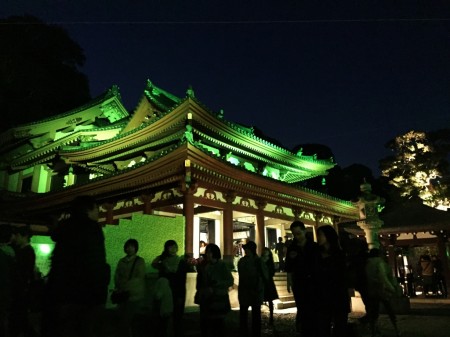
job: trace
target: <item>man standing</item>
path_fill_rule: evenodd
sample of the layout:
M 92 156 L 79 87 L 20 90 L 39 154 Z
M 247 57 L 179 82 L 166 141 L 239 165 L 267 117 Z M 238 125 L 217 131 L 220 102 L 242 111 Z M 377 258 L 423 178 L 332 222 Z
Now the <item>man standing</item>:
M 297 332 L 301 333 L 302 337 L 319 337 L 317 333 L 317 314 L 315 298 L 316 294 L 319 289 L 316 289 L 317 281 L 317 268 L 320 257 L 320 253 L 318 245 L 311 240 L 308 240 L 306 234 L 306 228 L 303 222 L 299 221 L 295 221 L 291 224 L 290 229 L 294 237 L 292 242 L 287 251 L 285 268 L 287 273 L 288 281 L 287 285 L 289 293 L 292 289 L 297 308 L 296 325 Z
M 240 328 L 241 336 L 261 337 L 261 308 L 264 298 L 264 284 L 268 278 L 268 273 L 264 264 L 257 254 L 257 247 L 256 243 L 252 241 L 248 241 L 243 247 L 246 255 L 240 259 L 238 263 L 239 282 L 238 291 L 238 297 L 240 308 Z M 251 334 L 249 334 L 248 323 L 248 310 L 251 306 L 252 323 L 251 328 Z
M 279 272 L 281 272 L 285 270 L 285 264 L 284 260 L 285 256 L 285 251 L 286 247 L 284 242 L 283 241 L 282 237 L 278 237 L 278 242 L 275 247 L 275 252 L 278 256 L 279 262 Z
M 238 264 L 239 260 L 243 257 L 243 251 L 242 244 L 240 240 L 236 240 L 233 249 L 233 271 L 237 271 L 238 269 Z
M 95 199 L 89 196 L 79 196 L 73 201 L 69 219 L 62 221 L 52 233 L 52 239 L 56 242 L 52 257 L 52 263 L 47 285 L 48 294 L 47 298 L 48 302 L 44 316 L 44 331 L 43 336 L 66 336 L 89 337 L 93 336 L 94 324 L 99 319 L 106 301 L 110 276 L 110 269 L 106 261 L 106 257 L 103 230 L 98 223 L 99 209 Z

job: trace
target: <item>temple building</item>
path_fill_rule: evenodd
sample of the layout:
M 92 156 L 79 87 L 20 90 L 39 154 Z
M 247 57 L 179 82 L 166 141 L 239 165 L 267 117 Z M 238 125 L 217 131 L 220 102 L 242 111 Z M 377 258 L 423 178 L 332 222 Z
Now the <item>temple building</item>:
M 228 120 L 223 112 L 213 112 L 201 103 L 190 87 L 184 98 L 177 97 L 147 81 L 143 95 L 133 112 L 129 113 L 122 103 L 118 88 L 114 87 L 86 104 L 68 112 L 11 129 L 0 135 L 0 187 L 2 191 L 0 210 L 0 221 L 16 224 L 29 224 L 35 233 L 46 234 L 50 226 L 66 213 L 70 201 L 76 196 L 87 194 L 95 196 L 101 205 L 101 223 L 107 227 L 117 225 L 138 215 L 164 216 L 170 218 L 182 216 L 184 220 L 184 252 L 197 257 L 200 240 L 219 244 L 226 259 L 232 259 L 234 242 L 243 239 L 255 240 L 260 248 L 271 245 L 289 233 L 289 225 L 295 219 L 302 220 L 315 235 L 314 229 L 323 224 L 334 225 L 359 220 L 359 211 L 356 205 L 304 187 L 305 180 L 327 176 L 327 171 L 336 165 L 331 158 L 326 160 L 293 152 L 255 135 L 254 129 Z

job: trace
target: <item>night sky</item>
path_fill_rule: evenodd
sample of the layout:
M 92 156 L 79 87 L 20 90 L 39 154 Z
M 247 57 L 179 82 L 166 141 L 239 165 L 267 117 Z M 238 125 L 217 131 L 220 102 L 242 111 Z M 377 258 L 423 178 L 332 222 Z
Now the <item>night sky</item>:
M 56 1 L 20 1 L 6 0 L 0 6 L 0 16 L 31 14 L 47 22 L 62 25 L 84 50 L 87 60 L 81 71 L 89 77 L 92 96 L 97 96 L 114 84 L 119 85 L 125 106 L 130 110 L 134 110 L 149 78 L 155 85 L 184 98 L 187 87 L 192 85 L 197 98 L 213 111 L 224 110 L 226 119 L 249 126 L 255 126 L 290 149 L 301 143 L 320 143 L 330 147 L 338 164 L 343 167 L 356 163 L 371 167 L 375 176 L 379 175 L 378 160 L 389 154 L 383 145 L 390 139 L 409 130 L 433 130 L 450 127 L 450 17 L 446 1 L 371 1 L 372 6 L 360 5 L 369 1 L 347 1 L 347 6 L 334 1 L 321 1 L 321 6 L 299 1 L 191 1 L 187 0 L 131 1 Z M 48 4 L 38 8 L 36 3 Z

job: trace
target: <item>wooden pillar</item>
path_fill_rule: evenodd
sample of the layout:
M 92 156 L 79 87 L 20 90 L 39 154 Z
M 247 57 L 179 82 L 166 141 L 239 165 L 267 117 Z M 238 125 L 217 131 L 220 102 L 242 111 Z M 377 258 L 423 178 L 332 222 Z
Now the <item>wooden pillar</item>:
M 438 256 L 442 264 L 443 268 L 443 274 L 446 281 L 447 287 L 447 294 L 450 287 L 450 275 L 449 260 L 447 254 L 447 247 L 446 243 L 448 240 L 448 235 L 446 231 L 442 231 L 438 233 L 437 232 L 437 235 Z
M 262 251 L 265 246 L 265 229 L 264 210 L 268 202 L 264 201 L 258 201 L 257 203 L 258 211 L 257 209 L 256 220 L 256 239 L 255 239 L 257 246 L 257 255 L 261 255 Z
M 147 193 L 149 194 L 142 194 L 139 198 L 143 203 L 143 214 L 147 214 L 148 215 L 153 214 L 153 210 L 152 207 L 151 202 L 155 195 L 151 193 Z
M 194 235 L 194 195 L 197 189 L 197 184 L 192 178 L 191 162 L 190 159 L 185 159 L 185 174 L 184 178 L 180 183 L 180 191 L 184 194 L 183 205 L 183 214 L 185 218 L 185 254 L 190 256 L 194 256 L 194 241 L 193 243 Z
M 387 242 L 388 260 L 388 262 L 392 270 L 393 274 L 397 277 L 398 266 L 397 265 L 397 259 L 395 251 L 395 246 L 397 239 L 397 238 L 396 234 L 389 234 Z
M 185 218 L 185 254 L 188 254 L 189 256 L 193 256 L 193 238 L 194 232 L 193 234 L 194 228 L 194 204 L 193 197 L 194 193 L 192 189 L 188 187 L 188 189 L 184 191 L 183 214 Z
M 322 216 L 322 213 L 318 212 L 315 212 L 315 223 L 313 227 L 313 236 L 314 242 L 317 242 L 317 230 L 320 225 L 320 220 Z
M 116 205 L 116 203 L 110 202 L 106 202 L 101 205 L 101 207 L 106 210 L 105 219 L 105 224 L 115 224 L 118 222 L 114 220 L 114 211 L 113 213 L 114 208 Z
M 223 260 L 228 263 L 233 263 L 233 244 L 234 246 L 233 239 L 233 206 L 232 204 L 236 197 L 236 193 L 233 192 L 223 193 L 224 199 L 225 197 L 226 203 L 225 207 L 223 210 L 223 242 L 224 246 L 223 249 Z

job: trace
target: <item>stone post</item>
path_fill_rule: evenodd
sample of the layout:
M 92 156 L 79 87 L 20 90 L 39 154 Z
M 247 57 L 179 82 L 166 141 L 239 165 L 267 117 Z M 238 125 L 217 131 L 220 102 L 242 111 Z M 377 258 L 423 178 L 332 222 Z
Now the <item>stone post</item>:
M 384 204 L 384 199 L 372 193 L 371 185 L 365 182 L 360 186 L 362 194 L 356 204 L 358 206 L 360 215 L 360 221 L 357 222 L 357 225 L 364 231 L 369 250 L 373 248 L 380 248 L 380 243 L 378 237 L 378 233 L 384 222 L 379 218 L 378 213 L 382 208 Z

